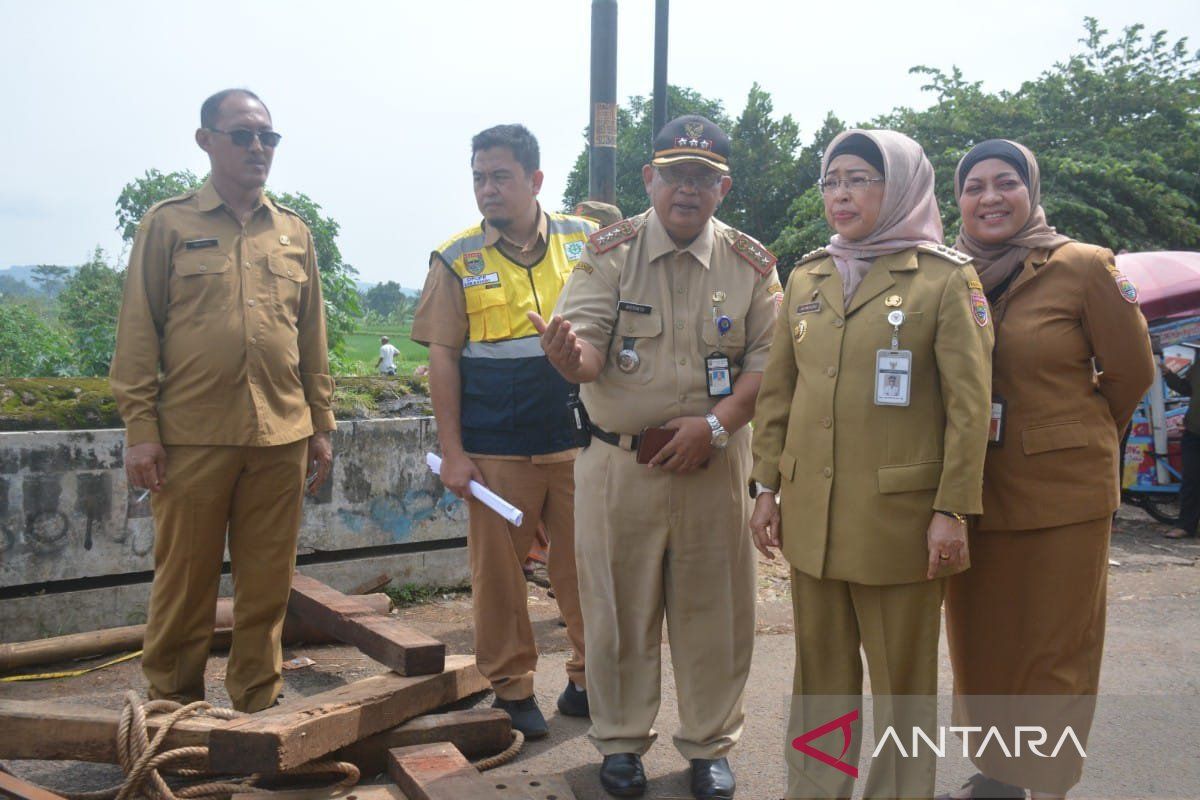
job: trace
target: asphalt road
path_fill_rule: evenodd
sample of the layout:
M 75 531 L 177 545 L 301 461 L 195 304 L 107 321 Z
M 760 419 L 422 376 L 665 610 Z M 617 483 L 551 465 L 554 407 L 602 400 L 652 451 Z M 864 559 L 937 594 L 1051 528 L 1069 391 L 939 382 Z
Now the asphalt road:
M 1102 676 L 1103 707 L 1092 740 L 1106 755 L 1089 759 L 1083 782 L 1070 796 L 1074 798 L 1200 798 L 1200 769 L 1195 758 L 1200 711 L 1200 541 L 1171 542 L 1158 537 L 1162 528 L 1137 511 L 1121 510 L 1113 540 L 1106 653 Z M 756 649 L 746 696 L 746 728 L 741 742 L 730 757 L 739 781 L 738 797 L 759 800 L 782 797 L 784 784 L 783 754 L 793 655 L 790 601 L 784 572 L 779 564 L 761 565 Z M 530 608 L 542 653 L 536 684 L 538 699 L 550 722 L 551 737 L 528 744 L 518 760 L 489 774 L 498 778 L 523 774 L 563 773 L 579 800 L 606 799 L 595 778 L 599 758 L 586 736 L 587 722 L 558 716 L 553 703 L 565 684 L 566 639 L 553 602 L 542 588 L 530 585 Z M 0 696 L 26 699 L 43 698 L 118 708 L 125 689 L 142 687 L 137 661 L 69 680 L 0 685 Z M 689 799 L 687 765 L 670 742 L 678 723 L 670 656 L 663 644 L 663 697 L 657 725 L 659 740 L 644 759 L 651 784 L 648 799 Z M 346 646 L 292 648 L 284 656 L 306 655 L 317 663 L 286 674 L 286 696 L 307 695 L 381 671 L 378 666 Z M 448 644 L 452 652 L 471 652 L 470 595 L 452 594 L 397 613 Z M 8 762 L 13 771 L 57 789 L 78 791 L 103 787 L 120 778 L 115 767 L 64 762 Z M 939 766 L 939 792 L 958 785 L 972 770 L 963 759 L 948 759 Z M 209 664 L 210 701 L 228 704 L 222 685 L 225 657 L 214 655 Z M 943 639 L 940 684 L 948 691 L 951 676 Z

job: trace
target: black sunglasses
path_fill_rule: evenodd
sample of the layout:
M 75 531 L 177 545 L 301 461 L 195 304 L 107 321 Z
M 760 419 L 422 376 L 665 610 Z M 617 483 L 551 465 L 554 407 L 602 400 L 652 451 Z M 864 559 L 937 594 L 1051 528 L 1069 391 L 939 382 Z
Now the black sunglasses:
M 229 131 L 224 131 L 214 128 L 208 128 L 213 132 L 228 135 L 234 145 L 245 148 L 249 148 L 256 137 L 264 148 L 273 148 L 277 146 L 282 138 L 281 134 L 273 130 L 261 131 L 254 131 L 247 129 L 237 129 Z

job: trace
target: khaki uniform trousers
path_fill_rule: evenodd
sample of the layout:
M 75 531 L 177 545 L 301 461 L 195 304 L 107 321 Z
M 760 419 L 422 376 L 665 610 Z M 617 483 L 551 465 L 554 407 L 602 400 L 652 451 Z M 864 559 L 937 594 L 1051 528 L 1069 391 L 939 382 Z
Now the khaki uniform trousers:
M 476 665 L 501 699 L 518 700 L 531 696 L 538 654 L 527 608 L 528 590 L 522 567 L 531 548 L 539 521 L 544 523 L 549 540 L 548 573 L 574 652 L 566 667 L 569 680 L 586 689 L 583 622 L 575 563 L 574 506 L 574 461 L 539 463 L 471 455 L 489 488 L 524 512 L 523 524 L 517 528 L 476 500 L 470 498 L 468 546 L 472 581 Z
M 870 675 L 876 743 L 891 724 L 907 748 L 915 724 L 936 740 L 937 710 L 938 646 L 944 579 L 897 585 L 868 585 L 814 578 L 793 568 L 792 583 L 796 650 L 792 706 L 787 740 L 788 798 L 851 798 L 855 778 L 796 749 L 790 744 L 804 733 L 862 707 L 863 653 Z M 933 758 L 902 758 L 894 747 L 886 747 L 871 764 L 863 798 L 933 798 L 936 763 Z M 856 768 L 862 740 L 860 712 L 849 747 L 840 760 Z M 836 757 L 844 743 L 836 731 L 828 738 L 813 739 L 811 747 Z
M 657 737 L 652 727 L 660 705 L 662 625 L 665 613 L 676 685 L 680 727 L 673 741 L 685 759 L 724 757 L 739 739 L 743 726 L 743 695 L 754 645 L 756 564 L 748 527 L 749 430 L 745 428 L 734 434 L 726 450 L 714 450 L 708 467 L 682 476 L 636 464 L 635 454 L 594 439 L 576 460 L 576 483 L 581 489 L 576 505 L 577 551 L 589 662 L 590 737 L 601 754 L 646 753 Z
M 234 588 L 234 627 L 225 683 L 235 709 L 251 712 L 271 706 L 281 689 L 281 635 L 294 567 L 306 469 L 307 439 L 271 447 L 215 446 L 167 446 L 166 482 L 151 502 L 155 521 L 155 570 L 143 656 L 143 671 L 149 683 L 149 696 L 186 703 L 205 698 L 204 674 L 211 643 L 227 530 Z

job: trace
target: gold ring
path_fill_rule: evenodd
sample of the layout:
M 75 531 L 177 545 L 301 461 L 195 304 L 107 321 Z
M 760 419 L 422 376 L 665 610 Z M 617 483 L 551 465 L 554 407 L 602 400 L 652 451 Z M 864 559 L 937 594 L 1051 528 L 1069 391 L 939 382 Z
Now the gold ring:
M 947 554 L 940 554 L 940 556 L 939 556 L 941 560 L 950 560 L 950 556 Z

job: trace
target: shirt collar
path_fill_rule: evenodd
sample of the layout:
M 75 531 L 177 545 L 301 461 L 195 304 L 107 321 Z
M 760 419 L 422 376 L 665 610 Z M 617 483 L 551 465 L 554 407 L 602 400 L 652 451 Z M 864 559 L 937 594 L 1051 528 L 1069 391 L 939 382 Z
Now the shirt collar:
M 511 245 L 523 252 L 529 252 L 533 250 L 542 242 L 548 241 L 548 228 L 547 215 L 543 212 L 539 202 L 537 206 L 538 224 L 535 236 L 526 246 L 522 247 L 504 237 L 499 229 L 487 224 L 485 219 L 482 224 L 484 235 L 484 246 L 493 247 L 503 238 Z
M 209 212 L 226 205 L 213 185 L 210 177 L 203 184 L 196 194 L 199 212 Z M 275 214 L 281 213 L 277 205 L 267 195 L 265 190 L 261 196 L 260 203 L 255 212 L 264 205 Z
M 688 252 L 706 269 L 710 267 L 714 238 L 714 225 L 711 216 L 706 222 L 704 227 L 696 238 L 685 249 L 678 248 L 655 213 L 651 208 L 646 225 L 647 233 L 647 252 L 651 262 L 665 255 L 675 252 Z

